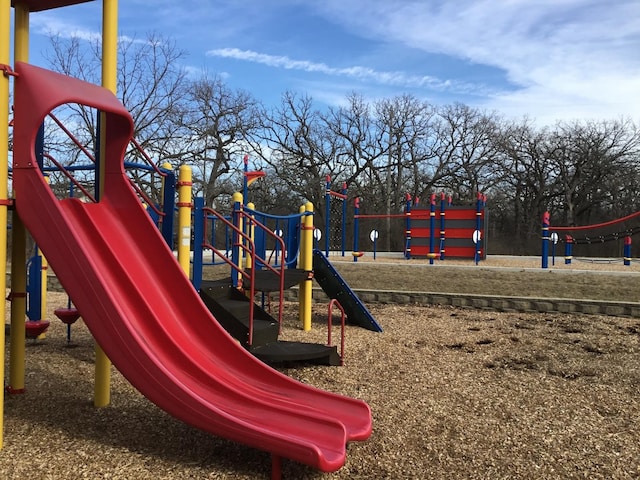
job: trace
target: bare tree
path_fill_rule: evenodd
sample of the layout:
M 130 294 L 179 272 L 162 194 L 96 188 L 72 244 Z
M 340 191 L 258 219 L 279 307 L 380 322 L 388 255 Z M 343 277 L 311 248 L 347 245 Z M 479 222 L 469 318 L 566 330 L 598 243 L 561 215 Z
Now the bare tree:
M 635 169 L 630 168 L 631 162 L 636 161 L 640 152 L 640 134 L 631 121 L 615 121 L 558 123 L 550 136 L 549 158 L 555 170 L 556 187 L 562 196 L 562 204 L 564 215 L 564 222 L 568 225 L 574 225 L 578 223 L 590 223 L 598 220 L 598 216 L 609 216 L 606 212 L 612 208 L 611 201 L 617 201 L 618 196 L 614 194 L 616 188 L 625 183 L 624 178 Z
M 401 211 L 407 192 L 415 198 L 431 190 L 436 183 L 441 180 L 444 169 L 433 149 L 434 132 L 433 127 L 434 107 L 410 95 L 402 95 L 378 101 L 375 106 L 378 130 L 387 133 L 387 162 L 384 170 L 385 186 L 381 193 L 385 201 L 384 210 L 387 215 Z M 392 220 L 388 216 L 385 222 L 387 246 L 391 250 L 391 240 Z
M 548 128 L 539 129 L 534 126 L 531 121 L 525 118 L 519 123 L 501 123 L 499 133 L 495 139 L 496 147 L 499 152 L 496 167 L 496 174 L 499 178 L 498 187 L 499 194 L 494 192 L 497 201 L 492 202 L 492 219 L 501 221 L 500 230 L 508 232 L 505 237 L 510 238 L 506 243 L 525 243 L 533 238 L 537 239 L 539 235 L 540 221 L 543 212 L 547 210 L 553 198 L 557 193 L 554 187 L 555 180 L 553 167 L 547 156 L 548 150 Z
M 301 200 L 311 201 L 318 209 L 324 195 L 323 179 L 331 170 L 338 151 L 336 142 L 319 112 L 314 107 L 311 97 L 298 95 L 291 92 L 286 92 L 282 95 L 281 104 L 268 111 L 264 109 L 261 114 L 262 130 L 253 134 L 252 143 L 254 150 L 276 175 L 281 178 L 293 193 Z
M 121 38 L 118 44 L 118 79 L 117 94 L 133 117 L 135 128 L 134 136 L 154 163 L 161 164 L 167 159 L 176 158 L 181 147 L 172 134 L 174 120 L 186 89 L 186 74 L 179 61 L 186 55 L 173 42 L 159 35 L 149 34 L 145 39 Z M 68 37 L 52 36 L 51 49 L 45 53 L 50 66 L 55 71 L 93 83 L 100 83 L 102 56 L 100 40 L 85 41 L 75 36 Z M 95 111 L 79 105 L 68 105 L 60 114 L 84 147 L 91 151 L 96 151 L 97 115 Z M 74 164 L 82 157 L 69 141 L 52 135 L 47 142 L 49 150 L 55 150 L 66 164 Z M 152 197 L 157 197 L 160 185 L 149 171 L 141 170 L 131 174 L 141 183 L 146 186 Z M 127 153 L 127 160 L 142 161 L 142 154 L 132 147 Z
M 495 168 L 497 152 L 494 141 L 497 131 L 498 120 L 495 114 L 483 112 L 460 103 L 441 107 L 438 112 L 440 121 L 437 127 L 438 143 L 437 150 L 442 162 L 447 165 L 446 169 L 444 186 L 456 196 L 467 201 L 473 201 L 477 192 L 488 191 L 496 182 L 498 176 Z
M 259 102 L 246 91 L 230 89 L 219 76 L 205 76 L 191 83 L 188 89 L 186 105 L 177 122 L 183 149 L 178 160 L 191 164 L 194 169 L 194 193 L 204 196 L 206 206 L 212 206 L 218 196 L 241 190 L 242 177 L 238 168 L 233 166 L 241 165 L 243 156 L 247 153 L 247 139 L 259 126 Z

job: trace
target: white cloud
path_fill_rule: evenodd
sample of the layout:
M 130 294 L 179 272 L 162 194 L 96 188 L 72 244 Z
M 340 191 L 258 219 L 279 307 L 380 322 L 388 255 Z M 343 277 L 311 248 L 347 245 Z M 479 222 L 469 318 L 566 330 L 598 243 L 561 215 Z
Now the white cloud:
M 30 20 L 31 27 L 35 33 L 47 36 L 58 36 L 62 38 L 76 38 L 91 42 L 100 40 L 102 37 L 100 30 L 92 30 L 85 27 L 81 27 L 77 24 L 67 21 L 57 14 L 49 13 L 39 13 L 32 16 Z
M 53 13 L 39 13 L 31 18 L 30 23 L 34 33 L 46 36 L 56 36 L 62 38 L 74 38 L 93 43 L 102 41 L 102 33 L 100 29 L 93 30 L 88 28 L 79 26 L 79 24 Z M 151 40 L 148 38 L 137 38 L 126 35 L 120 35 L 117 39 L 121 42 L 130 43 L 158 44 L 159 40 Z
M 541 0 L 534 2 L 526 0 L 407 0 L 392 2 L 381 0 L 327 0 L 316 5 L 318 13 L 365 37 L 402 44 L 428 52 L 453 56 L 474 63 L 492 66 L 503 70 L 507 79 L 519 87 L 517 92 L 509 91 L 489 97 L 488 106 L 507 107 L 520 114 L 541 114 L 559 117 L 639 115 L 640 109 L 640 57 L 637 52 L 640 47 L 640 3 L 636 0 L 617 0 L 613 3 L 594 0 Z
M 271 67 L 289 70 L 298 70 L 313 73 L 318 73 L 331 76 L 345 77 L 356 80 L 392 86 L 399 86 L 407 88 L 427 88 L 439 91 L 455 91 L 461 93 L 477 93 L 481 91 L 488 93 L 487 87 L 458 81 L 446 80 L 441 80 L 435 77 L 427 75 L 413 75 L 398 71 L 380 71 L 367 67 L 359 66 L 335 67 L 322 63 L 313 62 L 306 60 L 297 60 L 284 56 L 278 56 L 247 50 L 242 50 L 235 48 L 225 48 L 209 50 L 206 55 L 217 57 L 229 58 L 261 64 Z

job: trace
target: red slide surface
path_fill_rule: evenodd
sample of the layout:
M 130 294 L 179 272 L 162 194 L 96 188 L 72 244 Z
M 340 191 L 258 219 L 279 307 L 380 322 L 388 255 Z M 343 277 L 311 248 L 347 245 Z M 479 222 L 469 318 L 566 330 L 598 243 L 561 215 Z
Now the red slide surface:
M 346 442 L 367 439 L 371 433 L 371 413 L 366 402 L 323 391 L 300 383 L 263 364 L 239 346 L 219 324 L 204 305 L 131 188 L 123 169 L 123 155 L 133 129 L 131 117 L 113 94 L 106 89 L 26 64 L 17 63 L 15 86 L 14 159 L 13 180 L 17 211 L 38 244 L 96 340 L 120 372 L 145 396 L 174 417 L 208 432 L 306 464 L 324 471 L 335 471 L 345 463 Z M 102 199 L 97 203 L 83 203 L 76 199 L 56 200 L 37 166 L 34 151 L 36 133 L 45 116 L 54 108 L 65 103 L 78 103 L 97 108 L 106 114 L 105 178 Z

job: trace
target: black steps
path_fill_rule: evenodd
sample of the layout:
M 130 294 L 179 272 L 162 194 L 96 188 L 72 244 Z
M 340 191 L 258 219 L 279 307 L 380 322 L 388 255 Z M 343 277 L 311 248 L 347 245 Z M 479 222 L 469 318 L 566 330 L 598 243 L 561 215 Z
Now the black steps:
M 252 343 L 249 347 L 249 327 L 250 303 L 248 298 L 240 291 L 232 287 L 229 279 L 215 281 L 205 281 L 201 284 L 200 297 L 219 323 L 251 353 L 264 362 L 272 365 L 303 362 L 331 366 L 341 365 L 341 359 L 337 352 L 337 347 L 311 343 L 283 341 L 278 339 L 279 329 L 278 322 L 259 306 L 254 303 L 254 314 Z
M 341 359 L 336 346 L 330 346 L 319 344 L 299 342 L 279 341 L 264 345 L 252 347 L 249 351 L 259 359 L 268 364 L 274 365 L 286 363 L 290 363 L 306 362 L 316 364 L 331 366 L 337 366 L 341 365 Z
M 227 282 L 203 282 L 200 291 L 200 297 L 219 322 L 229 333 L 246 347 L 248 346 L 250 320 L 250 306 L 249 299 Z M 254 304 L 253 339 L 253 345 L 260 345 L 277 341 L 279 330 L 278 322 L 259 306 Z

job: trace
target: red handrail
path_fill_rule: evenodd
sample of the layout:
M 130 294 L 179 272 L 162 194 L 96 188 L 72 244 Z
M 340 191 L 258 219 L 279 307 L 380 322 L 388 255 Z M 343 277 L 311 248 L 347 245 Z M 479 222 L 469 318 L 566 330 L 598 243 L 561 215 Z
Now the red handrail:
M 94 196 L 85 189 L 72 174 L 70 174 L 68 170 L 59 162 L 52 156 L 48 153 L 44 153 L 43 156 L 51 161 L 61 172 L 87 197 L 94 203 L 97 202 Z
M 576 231 L 592 229 L 600 228 L 629 220 L 638 216 L 640 216 L 640 211 L 634 213 L 621 218 L 597 224 L 578 226 L 574 226 L 550 227 L 550 231 Z
M 220 221 L 238 235 L 244 241 L 239 241 L 236 246 L 249 254 L 253 266 L 255 267 L 257 259 L 264 264 L 266 268 L 274 272 L 279 277 L 280 299 L 281 299 L 279 308 L 278 317 L 279 329 L 282 324 L 283 309 L 282 300 L 284 293 L 284 253 L 282 253 L 282 262 L 277 269 L 268 264 L 266 260 L 257 255 L 255 251 L 255 244 L 249 235 L 248 235 L 221 214 L 210 208 L 206 207 L 202 209 L 206 226 L 209 214 L 213 216 Z M 249 296 L 250 300 L 249 323 L 249 334 L 248 345 L 251 346 L 253 341 L 253 332 L 255 285 L 255 268 L 252 268 L 250 274 L 243 270 L 240 266 L 236 265 L 224 255 L 222 251 L 218 249 L 209 243 L 204 242 L 202 246 L 210 249 L 219 256 L 245 279 L 249 279 Z M 248 218 L 251 223 L 267 231 L 271 232 L 267 227 L 253 218 L 245 212 L 239 211 L 240 216 Z M 279 238 L 283 246 L 284 242 Z
M 54 114 L 50 112 L 49 116 L 79 149 L 95 164 L 95 157 L 75 136 L 72 132 L 67 129 L 64 125 Z M 142 198 L 143 202 L 147 204 L 158 216 L 162 217 L 166 216 L 166 213 L 157 208 L 153 202 L 145 192 L 137 185 L 133 179 L 129 178 L 130 183 L 135 192 Z M 142 155 L 145 160 L 153 169 L 157 173 L 163 177 L 167 177 L 166 173 L 161 171 L 159 167 L 155 164 L 139 143 L 135 138 L 131 138 L 130 142 Z M 61 164 L 57 162 L 51 157 L 47 155 L 48 158 L 53 161 L 62 172 L 64 169 Z M 86 191 L 76 182 L 72 180 L 83 192 L 87 195 Z M 66 171 L 64 173 L 68 178 L 73 179 Z M 90 197 L 95 201 L 89 194 Z
M 250 230 L 252 226 L 256 226 L 264 231 L 266 235 L 272 237 L 278 244 L 279 242 L 280 261 L 277 269 L 270 265 L 270 262 L 260 257 L 257 257 L 260 262 L 269 270 L 276 274 L 278 276 L 279 284 L 279 300 L 278 315 L 279 333 L 281 333 L 282 329 L 284 287 L 285 265 L 286 267 L 285 252 L 285 244 L 283 239 L 272 231 L 267 226 L 255 219 L 255 217 L 249 213 L 241 210 L 239 213 L 241 217 L 247 218 L 248 222 L 248 227 Z M 252 261 L 252 270 L 255 270 L 255 261 Z M 269 258 L 272 259 L 273 251 Z
M 142 198 L 143 202 L 147 204 L 148 208 L 151 208 L 155 213 L 161 217 L 166 216 L 166 212 L 161 211 L 158 207 L 156 207 L 150 198 L 131 177 L 127 177 L 132 187 L 137 194 Z
M 167 177 L 167 173 L 162 171 L 153 161 L 146 152 L 136 139 L 132 137 L 130 141 L 138 151 L 142 155 L 145 160 L 153 169 L 156 173 L 163 177 Z
M 341 366 L 344 365 L 344 359 L 345 337 L 345 310 L 337 299 L 333 299 L 329 302 L 328 311 L 328 338 L 327 345 L 331 347 L 332 341 L 332 324 L 333 306 L 336 305 L 341 312 L 341 341 L 340 358 L 340 362 Z
M 95 163 L 95 158 L 93 154 L 70 132 L 54 114 L 50 112 L 49 117 L 53 120 L 73 142 L 91 161 Z

